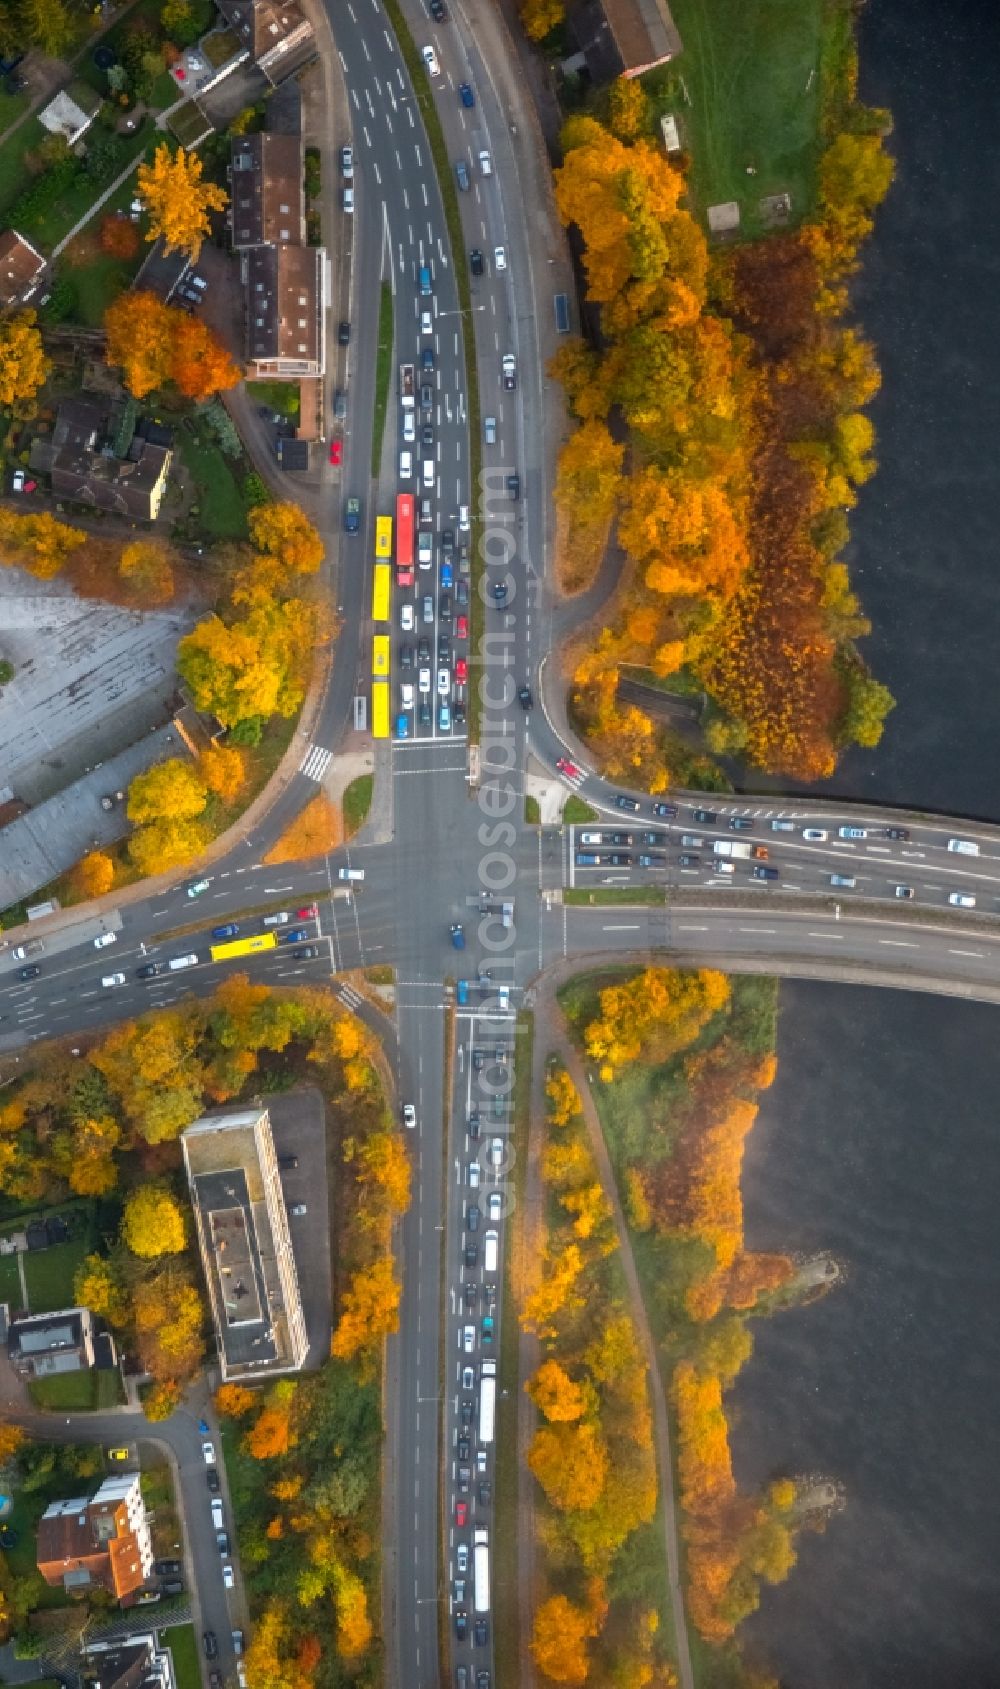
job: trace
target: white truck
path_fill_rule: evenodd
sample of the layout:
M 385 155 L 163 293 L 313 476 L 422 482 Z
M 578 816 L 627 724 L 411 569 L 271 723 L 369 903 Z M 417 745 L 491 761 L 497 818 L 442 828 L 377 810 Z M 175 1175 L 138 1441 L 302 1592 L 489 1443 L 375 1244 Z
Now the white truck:
M 489 1613 L 490 1606 L 489 1561 L 488 1530 L 482 1526 L 474 1530 L 474 1608 L 476 1613 L 481 1614 Z
M 400 404 L 404 410 L 413 410 L 415 402 L 415 386 L 414 365 L 410 363 L 402 363 L 399 369 Z
M 767 847 L 750 843 L 746 841 L 732 840 L 716 840 L 713 845 L 713 851 L 716 856 L 724 858 L 755 859 L 766 859 L 768 855 Z
M 496 1382 L 496 1361 L 491 1359 L 482 1362 L 479 1407 L 479 1444 L 491 1444 L 494 1438 Z

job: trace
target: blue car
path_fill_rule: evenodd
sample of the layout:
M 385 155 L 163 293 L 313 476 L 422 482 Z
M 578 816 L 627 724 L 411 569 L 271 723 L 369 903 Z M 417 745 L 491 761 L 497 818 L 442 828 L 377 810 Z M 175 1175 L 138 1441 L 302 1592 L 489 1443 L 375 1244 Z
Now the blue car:
M 234 923 L 229 923 L 211 928 L 211 938 L 216 939 L 223 940 L 237 937 L 240 930 L 238 924 Z
M 440 573 L 440 582 L 442 589 L 453 587 L 453 572 L 451 563 L 447 561 L 442 561 Z
M 408 715 L 404 713 L 400 713 L 397 717 L 396 727 L 397 737 L 400 739 L 406 739 L 409 735 L 409 719 Z
M 451 725 L 451 714 L 450 707 L 447 701 L 442 700 L 439 705 L 438 716 L 438 725 L 439 731 L 443 732 L 450 731 Z
M 306 939 L 310 936 L 306 929 L 300 928 L 296 928 L 280 935 L 280 942 L 284 944 L 292 944 L 300 942 Z
M 456 998 L 458 1006 L 464 1006 L 468 1004 L 469 998 L 469 980 L 461 979 L 457 981 L 456 990 Z
M 475 103 L 474 95 L 471 86 L 467 83 L 463 82 L 459 87 L 459 93 L 462 105 L 470 109 L 474 107 Z

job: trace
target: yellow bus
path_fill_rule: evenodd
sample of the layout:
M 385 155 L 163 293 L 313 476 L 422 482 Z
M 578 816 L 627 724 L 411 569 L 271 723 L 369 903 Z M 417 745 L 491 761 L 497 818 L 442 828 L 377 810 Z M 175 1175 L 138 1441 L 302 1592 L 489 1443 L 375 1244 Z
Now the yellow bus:
M 275 949 L 277 943 L 276 934 L 272 931 L 267 933 L 220 943 L 211 946 L 210 953 L 212 962 L 218 962 Z
M 389 563 L 377 563 L 374 568 L 372 619 L 377 623 L 390 621 L 391 569 Z
M 377 635 L 373 637 L 372 656 L 372 675 L 377 679 L 388 679 L 390 674 L 390 640 L 388 635 Z
M 391 560 L 392 554 L 393 526 L 393 520 L 391 516 L 378 516 L 376 520 L 375 539 L 375 558 L 382 560 Z
M 388 739 L 390 734 L 390 686 L 388 680 L 375 680 L 372 686 L 372 736 L 376 739 Z

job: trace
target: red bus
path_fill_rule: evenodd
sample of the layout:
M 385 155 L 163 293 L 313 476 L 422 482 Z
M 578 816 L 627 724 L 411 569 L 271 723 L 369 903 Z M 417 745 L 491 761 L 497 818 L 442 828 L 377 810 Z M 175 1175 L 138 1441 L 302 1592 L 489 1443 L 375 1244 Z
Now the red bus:
M 397 583 L 398 587 L 412 587 L 414 579 L 413 554 L 414 497 L 409 494 L 399 494 L 396 503 L 396 551 Z

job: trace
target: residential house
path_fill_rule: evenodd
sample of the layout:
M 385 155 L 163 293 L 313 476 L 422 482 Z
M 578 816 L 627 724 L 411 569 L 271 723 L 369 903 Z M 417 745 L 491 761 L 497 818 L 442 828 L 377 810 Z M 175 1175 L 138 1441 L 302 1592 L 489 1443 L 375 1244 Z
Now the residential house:
M 676 57 L 682 49 L 682 42 L 665 0 L 579 0 L 568 11 L 567 24 L 583 55 L 592 80 L 598 84 L 606 84 L 620 77 L 636 77 Z
M 131 1605 L 148 1577 L 153 1565 L 153 1548 L 137 1471 L 106 1479 L 93 1497 L 51 1502 L 39 1521 L 36 1552 L 37 1568 L 50 1587 L 64 1589 L 69 1593 L 84 1593 L 93 1588 L 104 1588 L 123 1605 Z
M 65 139 L 70 149 L 77 144 L 93 123 L 103 102 L 98 94 L 83 82 L 74 81 L 58 93 L 38 114 L 38 119 L 46 130 Z
M 216 0 L 222 16 L 248 49 L 254 62 L 272 84 L 276 85 L 311 61 L 317 52 L 314 33 L 297 0 Z
M 301 134 L 265 132 L 233 139 L 231 159 L 231 230 L 234 249 L 239 253 L 244 296 L 247 369 L 251 377 L 289 379 L 323 376 L 325 364 L 325 328 L 327 309 L 327 265 L 325 249 L 307 245 L 303 176 L 304 152 Z
M 26 238 L 13 229 L 6 229 L 0 236 L 0 307 L 7 307 L 28 301 L 37 289 L 39 279 L 45 268 L 46 260 Z
M 171 1652 L 167 1646 L 159 1646 L 154 1631 L 110 1640 L 89 1642 L 81 1656 L 80 1680 L 82 1689 L 177 1689 Z
M 93 1317 L 87 1308 L 77 1307 L 51 1313 L 14 1317 L 8 1329 L 8 1353 L 11 1363 L 21 1378 L 34 1379 L 48 1377 L 58 1373 L 76 1372 L 92 1368 L 95 1363 L 95 1337 Z
M 145 522 L 156 520 L 165 490 L 173 455 L 170 433 L 136 423 L 128 406 L 118 416 L 104 404 L 81 398 L 64 401 L 60 406 L 51 439 L 35 438 L 28 463 L 35 472 L 50 475 L 53 497 Z

